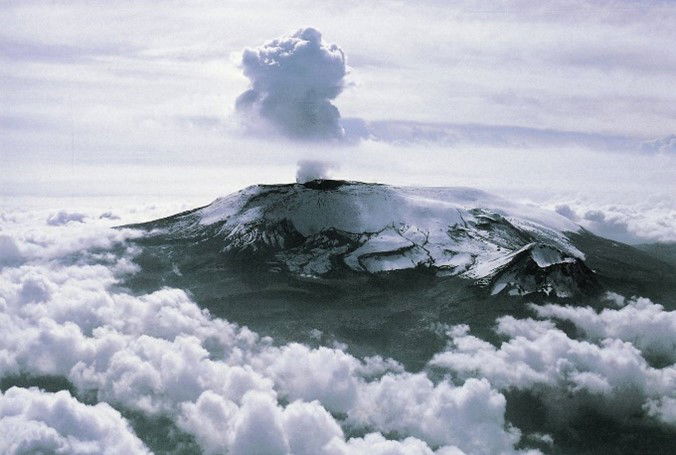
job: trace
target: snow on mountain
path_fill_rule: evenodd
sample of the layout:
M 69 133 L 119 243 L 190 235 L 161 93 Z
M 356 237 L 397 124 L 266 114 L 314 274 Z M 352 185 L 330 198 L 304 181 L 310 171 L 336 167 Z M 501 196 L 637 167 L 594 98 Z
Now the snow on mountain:
M 393 223 L 405 223 L 430 232 L 463 222 L 463 217 L 468 217 L 467 211 L 479 207 L 526 224 L 554 231 L 577 231 L 581 228 L 569 219 L 555 212 L 512 202 L 479 190 L 461 187 L 453 188 L 397 187 L 387 185 L 323 180 L 303 184 L 281 185 L 255 185 L 215 201 L 197 212 L 203 224 L 210 224 L 228 219 L 229 224 L 247 222 L 247 216 L 257 217 L 256 209 L 263 208 L 266 221 L 290 220 L 298 231 L 305 236 L 324 230 L 332 228 L 349 232 L 376 232 Z M 276 204 L 283 201 L 283 205 Z
M 579 291 L 572 277 L 594 274 L 584 264 L 584 255 L 571 244 L 566 234 L 580 231 L 580 227 L 561 215 L 535 207 L 511 202 L 478 190 L 466 188 L 418 188 L 326 180 L 317 180 L 303 184 L 273 185 L 256 185 L 215 201 L 208 206 L 163 220 L 163 233 L 176 237 L 189 237 L 197 241 L 208 237 L 221 239 L 223 253 L 263 256 L 278 269 L 302 276 L 326 276 L 342 270 L 369 274 L 419 268 L 428 269 L 439 275 L 451 275 L 474 280 L 491 288 L 493 293 L 525 294 L 537 292 L 567 296 Z

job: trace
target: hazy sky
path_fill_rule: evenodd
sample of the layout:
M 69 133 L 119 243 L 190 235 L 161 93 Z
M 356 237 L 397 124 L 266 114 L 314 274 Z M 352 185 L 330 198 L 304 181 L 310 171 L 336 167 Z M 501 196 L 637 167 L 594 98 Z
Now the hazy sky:
M 208 199 L 251 183 L 293 181 L 297 160 L 309 158 L 335 162 L 337 177 L 409 184 L 474 186 L 550 204 L 570 204 L 583 210 L 622 205 L 641 212 L 636 204 L 666 207 L 659 216 L 668 220 L 676 218 L 671 199 L 674 192 L 676 133 L 676 3 L 668 1 L 464 2 L 249 1 L 153 2 L 7 1 L 0 3 L 0 166 L 0 194 L 6 197 L 56 195 L 192 195 Z M 371 137 L 340 146 L 322 142 L 297 142 L 264 135 L 242 136 L 235 111 L 235 100 L 251 86 L 241 67 L 242 52 L 309 26 L 321 31 L 326 46 L 335 43 L 345 55 L 348 70 L 337 96 L 329 100 L 337 107 L 345 125 L 368 126 Z

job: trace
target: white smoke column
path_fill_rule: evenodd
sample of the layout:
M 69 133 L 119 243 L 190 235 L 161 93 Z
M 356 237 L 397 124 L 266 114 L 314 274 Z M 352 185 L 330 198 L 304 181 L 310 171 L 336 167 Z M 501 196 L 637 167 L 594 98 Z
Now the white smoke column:
M 331 171 L 339 169 L 337 163 L 317 160 L 302 160 L 298 162 L 298 168 L 296 174 L 296 182 L 301 184 L 315 180 L 321 180 L 330 178 L 331 174 Z
M 322 40 L 321 33 L 313 28 L 304 28 L 289 36 L 273 40 L 256 49 L 245 49 L 242 56 L 242 66 L 244 73 L 251 81 L 251 87 L 237 98 L 236 107 L 250 130 L 258 130 L 270 126 L 279 133 L 297 139 L 341 139 L 344 133 L 340 123 L 340 112 L 331 102 L 343 91 L 346 72 L 345 54 L 336 44 L 327 45 Z

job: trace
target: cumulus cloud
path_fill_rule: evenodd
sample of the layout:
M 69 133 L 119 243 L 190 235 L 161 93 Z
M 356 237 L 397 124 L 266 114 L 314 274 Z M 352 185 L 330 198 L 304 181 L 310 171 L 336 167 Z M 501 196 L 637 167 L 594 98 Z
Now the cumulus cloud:
M 583 218 L 590 229 L 602 236 L 618 240 L 629 243 L 637 243 L 637 236 L 629 231 L 628 221 L 626 217 L 606 213 L 601 210 L 588 210 L 583 214 Z
M 4 265 L 15 265 L 19 264 L 23 261 L 23 257 L 16 243 L 12 237 L 8 235 L 0 235 L 0 268 Z
M 456 446 L 469 453 L 480 454 L 509 453 L 520 437 L 518 430 L 509 428 L 505 430 L 504 414 L 506 402 L 504 396 L 493 389 L 487 380 L 468 379 L 460 388 L 444 381 L 436 385 L 424 374 L 389 375 L 370 383 L 360 390 L 360 399 L 354 409 L 349 411 L 349 420 L 354 424 L 377 428 L 385 431 L 414 436 L 435 446 Z
M 560 204 L 555 206 L 555 211 L 561 215 L 571 220 L 575 221 L 579 219 L 579 218 L 575 212 L 569 205 L 565 204 Z
M 325 161 L 311 160 L 302 160 L 298 162 L 298 168 L 296 174 L 296 183 L 305 183 L 310 181 L 330 178 L 331 171 L 338 169 L 338 165 L 335 163 Z
M 64 453 L 76 455 L 91 455 L 98 454 L 119 455 L 127 454 L 134 455 L 151 453 L 134 433 L 127 422 L 120 413 L 104 402 L 89 406 L 78 401 L 66 391 L 47 393 L 34 388 L 28 389 L 14 387 L 0 394 L 0 451 L 4 454 L 51 453 Z
M 99 215 L 99 218 L 102 219 L 119 220 L 120 218 L 121 217 L 111 211 L 107 211 Z
M 649 415 L 666 424 L 676 426 L 676 398 L 667 396 L 656 399 L 651 399 L 644 405 L 644 409 Z
M 649 203 L 627 204 L 616 204 L 562 203 L 554 205 L 554 211 L 574 221 L 597 235 L 614 240 L 630 244 L 650 242 L 670 242 L 676 240 L 676 212 L 670 200 L 661 200 L 657 198 Z
M 632 298 L 620 309 L 605 308 L 598 312 L 590 307 L 568 306 L 549 304 L 542 306 L 530 305 L 531 309 L 541 318 L 549 317 L 572 322 L 586 337 L 594 340 L 617 339 L 630 342 L 648 356 L 666 359 L 672 362 L 676 362 L 676 311 L 666 311 L 663 306 L 645 298 Z
M 115 247 L 121 247 L 129 252 L 134 248 L 124 243 L 127 239 L 140 236 L 140 232 L 129 229 L 110 229 L 110 225 L 119 221 L 99 218 L 83 212 L 76 212 L 80 222 L 45 223 L 45 216 L 49 214 L 48 218 L 54 216 L 54 212 L 36 210 L 30 212 L 21 210 L 13 212 L 11 217 L 0 218 L 0 267 L 5 264 L 18 265 L 35 261 L 42 262 L 50 260 L 65 261 L 80 260 L 107 265 L 119 259 L 107 252 Z M 60 211 L 56 213 L 70 213 Z M 131 221 L 136 219 L 130 216 Z
M 449 333 L 451 342 L 447 351 L 434 356 L 430 364 L 451 370 L 460 377 L 484 377 L 500 389 L 534 390 L 545 397 L 543 401 L 554 419 L 566 421 L 583 409 L 591 408 L 611 418 L 620 420 L 629 415 L 649 415 L 669 424 L 671 399 L 676 381 L 676 365 L 672 364 L 662 368 L 652 368 L 635 346 L 625 339 L 634 341 L 645 348 L 662 352 L 672 341 L 672 336 L 668 334 L 668 341 L 658 340 L 648 333 L 652 328 L 650 321 L 657 322 L 657 332 L 662 333 L 672 325 L 671 315 L 657 315 L 662 311 L 661 307 L 642 302 L 625 309 L 597 314 L 590 310 L 578 310 L 551 305 L 535 309 L 542 316 L 550 315 L 576 322 L 592 335 L 591 340 L 572 339 L 549 320 L 519 319 L 506 315 L 497 320 L 496 332 L 509 338 L 498 347 L 469 334 L 469 326 L 456 326 Z M 637 327 L 627 325 L 626 317 L 637 316 Z M 592 318 L 588 324 L 582 321 L 582 314 Z
M 77 222 L 81 223 L 85 220 L 85 215 L 81 213 L 73 212 L 69 212 L 62 210 L 58 212 L 49 216 L 47 220 L 47 224 L 55 226 L 66 224 L 72 222 Z
M 250 88 L 239 96 L 236 102 L 236 109 L 243 117 L 247 128 L 257 130 L 269 126 L 288 137 L 306 139 L 337 139 L 343 136 L 339 111 L 331 102 L 341 93 L 345 85 L 346 65 L 344 52 L 337 45 L 324 43 L 320 32 L 313 28 L 303 28 L 291 35 L 273 40 L 255 49 L 246 49 L 242 56 L 242 69 L 251 82 Z
M 241 411 L 237 416 L 233 427 L 234 436 L 230 449 L 233 454 L 261 454 L 282 455 L 289 452 L 289 444 L 282 425 L 282 413 L 274 399 L 270 395 L 250 393 L 243 400 Z
M 335 438 L 326 449 L 327 455 L 431 455 L 435 453 L 438 455 L 462 455 L 465 453 L 456 447 L 445 447 L 433 452 L 428 445 L 418 439 L 410 437 L 406 438 L 401 441 L 392 440 L 388 440 L 378 433 L 372 433 L 360 438 L 353 438 L 348 441 L 342 441 Z

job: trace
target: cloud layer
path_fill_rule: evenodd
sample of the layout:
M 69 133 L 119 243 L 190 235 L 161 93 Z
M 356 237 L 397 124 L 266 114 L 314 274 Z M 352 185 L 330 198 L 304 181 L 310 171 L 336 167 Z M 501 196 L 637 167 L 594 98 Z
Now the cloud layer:
M 23 375 L 66 377 L 80 396 L 151 418 L 169 417 L 179 430 L 193 436 L 205 453 L 313 454 L 394 453 L 407 454 L 516 453 L 520 432 L 505 423 L 505 398 L 486 381 L 472 379 L 457 385 L 447 381 L 433 381 L 424 373 L 407 373 L 396 362 L 379 358 L 358 359 L 337 348 L 312 348 L 294 343 L 279 346 L 245 328 L 211 316 L 197 306 L 183 290 L 166 288 L 137 297 L 115 287 L 122 276 L 137 271 L 130 260 L 136 252 L 123 241 L 134 232 L 82 228 L 102 220 L 88 216 L 85 222 L 49 226 L 44 220 L 40 244 L 29 242 L 20 234 L 31 230 L 16 228 L 13 241 L 24 256 L 21 263 L 0 269 L 0 324 L 7 329 L 0 332 L 0 377 Z M 7 392 L 10 398 L 23 403 L 17 412 L 25 421 L 38 418 L 27 410 L 35 400 L 67 402 L 79 413 L 95 413 L 89 420 L 119 422 L 106 426 L 127 428 L 126 423 L 108 405 L 86 406 L 63 393 L 57 396 L 16 388 Z M 87 433 L 90 448 L 109 445 L 109 434 L 119 434 L 105 429 Z M 55 435 L 72 433 L 48 420 L 43 426 Z M 359 437 L 348 437 L 346 429 L 358 431 Z M 387 439 L 384 434 L 400 434 L 402 439 Z M 137 441 L 128 429 L 128 441 Z M 14 444 L 14 440 L 5 438 L 4 444 Z
M 445 352 L 437 354 L 431 361 L 432 365 L 445 368 L 464 378 L 477 376 L 488 379 L 493 385 L 502 390 L 513 389 L 536 392 L 542 395 L 550 417 L 559 424 L 565 424 L 585 409 L 591 408 L 609 418 L 620 421 L 639 415 L 669 425 L 676 425 L 673 414 L 676 386 L 676 366 L 673 362 L 675 312 L 670 312 L 646 299 L 637 299 L 618 310 L 606 309 L 598 313 L 590 308 L 565 306 L 551 304 L 531 307 L 539 317 L 553 317 L 573 323 L 585 336 L 581 340 L 570 337 L 550 320 L 519 319 L 509 316 L 499 317 L 495 331 L 508 339 L 497 347 L 470 334 L 467 325 L 455 326 L 449 330 L 450 344 Z M 651 366 L 641 351 L 649 355 L 657 355 L 669 362 L 661 368 Z
M 621 307 L 617 309 L 605 308 L 598 312 L 589 307 L 565 306 L 549 304 L 541 306 L 531 304 L 531 309 L 541 318 L 553 318 L 570 322 L 583 333 L 585 337 L 597 341 L 607 339 L 617 339 L 630 342 L 645 355 L 664 359 L 672 363 L 676 362 L 676 311 L 666 311 L 663 306 L 655 303 L 645 298 L 638 298 L 626 299 L 622 296 L 612 295 Z
M 73 396 L 14 387 L 0 399 L 12 403 L 13 415 L 0 420 L 0 425 L 23 425 L 36 431 L 18 432 L 0 443 L 10 447 L 52 444 L 74 452 L 81 442 L 97 453 L 112 437 L 142 453 L 147 450 L 119 411 L 137 413 L 147 419 L 169 419 L 179 433 L 190 435 L 205 453 L 248 453 L 263 447 L 266 453 L 343 455 L 358 454 L 514 454 L 534 440 L 557 446 L 548 435 L 521 432 L 506 420 L 509 390 L 533 392 L 542 398 L 556 424 L 564 427 L 589 406 L 611 419 L 640 418 L 648 425 L 676 426 L 676 371 L 674 367 L 674 313 L 646 299 L 610 296 L 614 306 L 602 310 L 548 304 L 529 307 L 539 319 L 498 318 L 496 332 L 506 340 L 497 346 L 471 335 L 466 325 L 449 329 L 450 343 L 423 372 L 410 373 L 395 361 L 376 357 L 359 359 L 334 346 L 313 348 L 297 343 L 280 345 L 245 328 L 211 316 L 180 289 L 166 288 L 135 296 L 119 288 L 120 279 L 138 271 L 132 260 L 138 252 L 125 241 L 139 234 L 129 230 L 111 230 L 105 226 L 120 221 L 82 210 L 83 221 L 52 225 L 42 213 L 4 211 L 1 221 L 3 248 L 15 256 L 0 267 L 0 337 L 0 378 L 53 376 L 66 378 L 77 394 Z M 96 427 L 97 431 L 78 433 L 50 419 L 49 412 L 34 414 L 32 402 L 46 406 L 54 401 Z M 557 321 L 566 321 L 577 330 L 577 338 L 557 327 Z
M 46 393 L 36 389 L 27 389 L 14 387 L 0 394 L 0 451 L 4 454 L 11 455 L 44 453 L 82 455 L 106 454 L 111 455 L 142 455 L 151 453 L 138 438 L 120 413 L 104 402 L 89 406 L 79 402 L 66 391 L 54 393 Z
M 338 109 L 330 102 L 343 91 L 346 72 L 345 54 L 336 44 L 325 44 L 319 31 L 313 28 L 304 28 L 289 36 L 273 40 L 256 49 L 246 49 L 242 56 L 242 66 L 245 76 L 251 81 L 251 87 L 237 98 L 236 107 L 249 129 L 260 130 L 270 126 L 286 136 L 304 139 L 337 139 L 344 136 Z
M 676 209 L 666 194 L 664 197 L 654 196 L 651 201 L 625 205 L 621 203 L 609 204 L 584 202 L 560 203 L 554 206 L 555 211 L 577 223 L 599 236 L 631 244 L 654 242 L 676 242 Z

